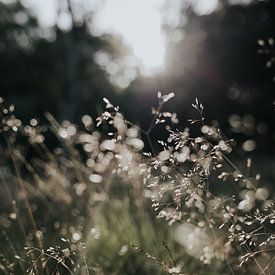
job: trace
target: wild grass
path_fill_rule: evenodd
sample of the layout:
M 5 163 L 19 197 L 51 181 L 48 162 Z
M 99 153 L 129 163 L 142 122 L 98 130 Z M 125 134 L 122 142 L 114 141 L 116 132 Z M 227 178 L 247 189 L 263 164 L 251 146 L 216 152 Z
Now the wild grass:
M 0 272 L 4 274 L 196 274 L 271 274 L 274 269 L 274 242 L 275 206 L 272 196 L 258 174 L 251 171 L 252 161 L 247 159 L 244 173 L 230 158 L 236 142 L 224 136 L 219 128 L 206 122 L 203 105 L 196 99 L 194 105 L 194 118 L 181 125 L 176 114 L 164 110 L 166 102 L 174 98 L 174 92 L 164 95 L 158 93 L 159 105 L 152 109 L 152 122 L 147 130 L 127 120 L 116 106 L 104 97 L 106 109 L 95 121 L 88 115 L 84 115 L 79 125 L 66 121 L 59 123 L 49 114 L 44 114 L 49 123 L 42 125 L 34 118 L 25 126 L 14 114 L 14 106 L 6 106 L 1 99 L 1 138 L 0 191 L 1 197 Z M 157 127 L 165 129 L 167 138 L 163 140 L 153 140 L 152 133 Z M 198 136 L 192 136 L 192 127 L 198 127 L 202 133 Z

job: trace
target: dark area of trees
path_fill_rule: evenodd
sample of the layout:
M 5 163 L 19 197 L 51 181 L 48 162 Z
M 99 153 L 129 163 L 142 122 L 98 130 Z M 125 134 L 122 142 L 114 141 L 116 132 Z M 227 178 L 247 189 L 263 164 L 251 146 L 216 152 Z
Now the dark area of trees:
M 18 115 L 26 119 L 36 116 L 41 117 L 45 111 L 49 111 L 60 119 L 69 119 L 74 120 L 85 112 L 94 113 L 93 109 L 103 96 L 115 96 L 115 90 L 107 80 L 106 74 L 94 61 L 94 53 L 100 50 L 116 52 L 114 47 L 110 45 L 108 36 L 104 37 L 95 37 L 90 34 L 88 20 L 84 20 L 80 23 L 74 21 L 70 31 L 64 32 L 55 26 L 47 36 L 39 27 L 36 20 L 19 2 L 12 5 L 1 4 L 0 11 L 0 72 L 1 78 L 0 85 L 1 95 L 10 102 L 16 105 Z
M 250 113 L 261 119 L 272 122 L 272 103 L 274 99 L 274 85 L 272 79 L 274 72 L 273 68 L 266 68 L 265 64 L 270 59 L 272 52 L 268 51 L 265 55 L 257 53 L 261 48 L 257 42 L 260 39 L 266 40 L 275 34 L 274 14 L 275 10 L 275 3 L 265 1 L 259 2 L 257 1 L 247 6 L 232 6 L 226 4 L 216 12 L 206 16 L 198 16 L 190 10 L 184 11 L 189 21 L 180 31 L 184 32 L 184 40 L 175 43 L 171 43 L 168 51 L 166 65 L 166 73 L 153 79 L 140 78 L 136 80 L 128 90 L 134 97 L 138 97 L 144 102 L 144 96 L 153 99 L 155 90 L 175 91 L 177 96 L 176 109 L 181 115 L 185 114 L 196 96 L 207 106 L 207 115 L 213 119 L 218 118 L 223 121 L 232 113 L 237 113 L 241 114 Z M 140 106 L 145 104 L 136 104 Z

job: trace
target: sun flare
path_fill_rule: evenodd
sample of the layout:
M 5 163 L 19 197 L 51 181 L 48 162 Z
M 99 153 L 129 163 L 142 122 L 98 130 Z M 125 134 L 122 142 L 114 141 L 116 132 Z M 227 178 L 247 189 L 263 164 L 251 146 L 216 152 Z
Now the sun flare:
M 101 32 L 111 32 L 122 36 L 125 43 L 132 48 L 134 55 L 139 59 L 143 71 L 148 72 L 153 71 L 162 67 L 164 62 L 165 46 L 163 36 L 161 30 L 161 14 L 158 8 L 156 0 L 141 0 L 137 1 L 121 0 L 119 1 L 113 0 L 111 1 L 106 1 L 106 4 L 102 7 L 102 11 L 95 17 L 95 22 L 97 29 Z

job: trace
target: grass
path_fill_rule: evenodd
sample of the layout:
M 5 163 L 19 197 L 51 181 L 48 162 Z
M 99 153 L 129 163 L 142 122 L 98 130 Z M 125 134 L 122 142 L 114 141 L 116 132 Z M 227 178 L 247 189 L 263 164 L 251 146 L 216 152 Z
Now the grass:
M 46 114 L 49 124 L 41 125 L 33 118 L 29 125 L 24 125 L 13 113 L 13 107 L 1 106 L 1 148 L 0 187 L 1 193 L 0 273 L 9 274 L 270 274 L 274 264 L 274 226 L 275 214 L 272 194 L 261 184 L 259 176 L 252 174 L 250 160 L 245 167 L 245 173 L 231 161 L 230 155 L 233 148 L 233 141 L 223 136 L 221 130 L 205 122 L 203 105 L 196 99 L 193 106 L 198 115 L 189 123 L 200 125 L 202 136 L 192 137 L 189 129 L 179 130 L 177 115 L 163 111 L 164 104 L 175 94 L 162 95 L 158 93 L 159 105 L 152 110 L 153 118 L 149 128 L 145 130 L 126 120 L 117 107 L 105 98 L 106 110 L 97 120 L 97 127 L 89 116 L 83 116 L 81 124 L 77 125 L 66 121 L 59 123 L 50 114 Z M 168 140 L 158 140 L 160 151 L 156 150 L 156 142 L 151 140 L 151 133 L 162 124 L 168 134 Z M 48 140 L 57 145 L 54 149 L 48 145 Z M 143 149 L 146 142 L 150 150 Z M 104 123 L 103 132 L 99 127 Z

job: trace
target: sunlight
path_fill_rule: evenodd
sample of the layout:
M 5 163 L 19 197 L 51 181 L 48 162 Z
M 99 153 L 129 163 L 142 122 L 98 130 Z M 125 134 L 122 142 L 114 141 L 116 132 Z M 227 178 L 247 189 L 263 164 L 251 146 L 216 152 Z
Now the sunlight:
M 146 0 L 133 1 L 125 0 L 114 0 L 110 1 L 107 1 L 100 13 L 97 14 L 95 20 L 96 28 L 99 33 L 106 32 L 111 32 L 122 36 L 123 40 L 131 47 L 135 56 L 140 60 L 143 73 L 149 73 L 162 68 L 164 61 L 164 55 L 165 51 L 164 40 L 161 31 L 161 14 L 158 8 L 157 4 L 159 5 L 164 1 Z
M 172 3 L 167 0 L 96 0 L 92 1 L 88 0 L 70 0 L 73 5 L 79 5 L 77 12 L 85 14 L 94 11 L 92 20 L 93 32 L 96 35 L 101 35 L 105 33 L 110 33 L 120 36 L 124 43 L 132 49 L 133 55 L 137 58 L 136 63 L 143 75 L 150 75 L 164 71 L 165 47 L 165 36 L 162 31 L 162 25 L 164 21 L 173 26 L 179 24 L 178 20 L 182 4 L 181 0 L 174 0 Z M 31 7 L 38 16 L 38 20 L 40 25 L 45 28 L 57 24 L 60 29 L 65 30 L 70 29 L 71 21 L 70 15 L 67 12 L 57 15 L 60 3 L 56 0 L 50 0 L 46 1 L 40 0 L 22 0 L 25 5 Z M 186 4 L 192 6 L 195 12 L 199 15 L 209 14 L 217 8 L 218 4 L 218 0 L 186 0 Z M 84 5 L 85 9 L 81 9 Z

